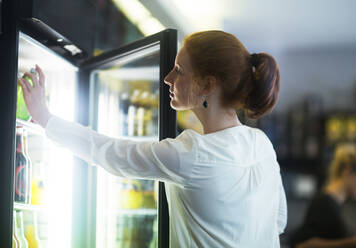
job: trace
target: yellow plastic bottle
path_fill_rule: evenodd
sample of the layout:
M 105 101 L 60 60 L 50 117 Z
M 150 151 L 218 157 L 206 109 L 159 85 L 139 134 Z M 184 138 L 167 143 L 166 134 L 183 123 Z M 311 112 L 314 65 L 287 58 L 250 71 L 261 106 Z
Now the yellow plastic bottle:
M 124 179 L 122 184 L 122 188 L 120 192 L 119 203 L 119 207 L 122 209 L 134 209 L 141 208 L 143 203 L 143 196 L 142 192 L 141 187 L 137 180 L 134 180 Z
M 36 212 L 30 212 L 26 211 L 25 213 L 24 211 L 24 216 L 25 232 L 25 236 L 28 242 L 28 247 L 31 248 L 39 248 L 41 247 L 39 237 L 38 239 L 37 220 L 37 216 Z
M 41 205 L 43 204 L 44 194 L 44 181 L 43 176 L 41 172 L 43 168 L 41 163 L 34 163 L 32 169 L 33 167 L 33 173 L 31 189 L 31 204 L 34 205 Z
M 32 225 L 27 227 L 26 238 L 28 242 L 29 246 L 29 248 L 39 248 L 40 246 L 39 240 L 36 234 L 36 230 L 34 226 Z

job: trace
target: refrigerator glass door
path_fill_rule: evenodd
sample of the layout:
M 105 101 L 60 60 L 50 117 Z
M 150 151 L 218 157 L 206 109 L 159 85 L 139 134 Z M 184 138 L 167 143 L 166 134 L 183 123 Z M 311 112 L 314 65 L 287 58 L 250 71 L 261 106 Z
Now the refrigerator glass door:
M 57 146 L 47 139 L 42 128 L 30 121 L 30 117 L 26 111 L 22 97 L 21 86 L 18 87 L 17 118 L 16 122 L 17 130 L 22 130 L 24 153 L 27 158 L 28 177 L 21 176 L 21 166 L 17 158 L 15 168 L 15 182 L 19 182 L 15 188 L 15 195 L 19 194 L 15 199 L 14 207 L 17 212 L 16 216 L 22 216 L 22 222 L 18 217 L 19 223 L 17 233 L 23 232 L 22 242 L 28 243 L 29 247 L 56 248 L 71 247 L 72 201 L 72 168 L 73 160 L 70 152 Z M 37 64 L 42 68 L 46 78 L 45 84 L 47 103 L 51 113 L 70 121 L 74 121 L 75 87 L 77 68 L 73 66 L 27 35 L 20 33 L 19 44 L 19 53 L 18 68 L 19 76 L 31 70 Z M 26 192 L 31 196 L 26 202 L 20 197 L 21 193 Z M 21 136 L 17 135 L 17 140 Z
M 159 141 L 159 104 L 160 82 L 160 43 L 155 43 L 132 51 L 121 56 L 91 73 L 91 124 L 98 132 L 112 137 L 142 141 Z M 158 182 L 147 180 L 126 179 L 114 176 L 98 166 L 97 173 L 96 228 L 96 247 L 108 248 L 119 247 L 143 248 L 148 247 L 157 247 L 158 228 L 157 215 L 158 217 L 157 204 Z

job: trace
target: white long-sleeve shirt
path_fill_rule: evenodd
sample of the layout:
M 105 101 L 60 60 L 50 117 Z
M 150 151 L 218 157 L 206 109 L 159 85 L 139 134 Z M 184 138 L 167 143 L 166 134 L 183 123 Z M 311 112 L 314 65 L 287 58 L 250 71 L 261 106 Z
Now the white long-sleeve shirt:
M 55 142 L 68 148 L 76 155 L 92 164 L 99 165 L 113 174 L 122 177 L 149 179 L 159 180 L 165 182 L 170 216 L 170 247 L 194 248 L 198 247 L 211 248 L 225 248 L 232 247 L 249 248 L 280 247 L 279 236 L 283 231 L 286 225 L 287 217 L 286 199 L 281 179 L 280 170 L 272 144 L 264 133 L 258 129 L 248 127 L 243 125 L 204 135 L 199 134 L 191 130 L 187 130 L 174 139 L 166 139 L 159 142 L 138 142 L 107 137 L 81 125 L 65 121 L 56 117 L 52 117 L 46 127 L 46 135 Z

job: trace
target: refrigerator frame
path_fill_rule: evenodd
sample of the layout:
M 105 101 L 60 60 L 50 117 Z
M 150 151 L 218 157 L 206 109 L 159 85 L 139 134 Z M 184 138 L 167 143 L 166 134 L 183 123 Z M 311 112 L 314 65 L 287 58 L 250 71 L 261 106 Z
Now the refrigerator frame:
M 29 19 L 25 21 L 18 12 L 20 1 L 16 0 L 1 0 L 0 22 L 2 26 L 0 34 L 0 73 L 4 82 L 14 82 L 0 84 L 0 115 L 4 118 L 0 124 L 0 130 L 0 142 L 1 146 L 0 155 L 0 193 L 1 201 L 0 208 L 0 218 L 2 222 L 0 226 L 0 247 L 11 247 L 12 241 L 12 232 L 14 201 L 14 191 L 13 187 L 14 181 L 15 141 L 16 113 L 17 91 L 18 51 L 19 35 L 20 31 L 41 43 L 46 47 L 54 51 L 43 42 L 46 35 L 53 39 L 64 37 L 39 20 L 32 18 L 32 23 L 39 23 L 42 32 L 38 37 L 36 33 L 37 27 L 28 24 Z M 76 91 L 76 100 L 75 115 L 76 121 L 84 125 L 89 125 L 89 69 L 104 63 L 119 52 L 121 53 L 129 51 L 135 48 L 156 42 L 160 42 L 160 85 L 160 97 L 159 140 L 176 137 L 176 112 L 170 108 L 170 102 L 168 86 L 163 81 L 165 77 L 173 67 L 177 50 L 177 30 L 168 29 L 153 35 L 143 38 L 114 50 L 84 61 L 83 58 L 64 56 L 56 52 L 61 57 L 78 68 Z M 80 186 L 76 191 L 73 187 L 72 242 L 72 247 L 84 247 L 76 245 L 93 244 L 93 223 L 93 218 L 87 218 L 96 209 L 76 208 L 75 201 L 81 200 L 81 206 L 86 206 L 93 200 L 89 192 L 94 192 L 95 188 L 90 188 L 88 179 L 93 177 L 92 172 L 88 171 L 88 165 L 80 159 L 75 158 L 74 175 L 85 175 L 79 179 Z M 159 212 L 158 216 L 159 220 L 158 229 L 159 234 L 158 247 L 162 248 L 169 247 L 169 215 L 164 183 L 160 182 L 159 189 L 159 202 L 158 206 Z M 83 189 L 87 189 L 83 194 Z
M 17 91 L 16 81 L 17 77 L 18 47 L 13 45 L 18 43 L 19 36 L 18 27 L 16 21 L 16 17 L 17 1 L 6 0 L 2 2 L 1 14 L 0 14 L 2 29 L 0 36 L 0 52 L 2 59 L 0 59 L 0 73 L 2 77 L 2 82 L 14 82 L 13 84 L 9 83 L 1 83 L 0 90 L 0 114 L 2 117 L 0 124 L 0 130 L 6 130 L 0 132 L 0 192 L 1 201 L 0 208 L 0 217 L 1 221 L 0 230 L 0 247 L 11 247 L 12 242 L 13 212 L 14 190 L 13 191 L 14 178 L 15 144 L 16 109 Z
M 176 111 L 170 107 L 169 86 L 164 83 L 164 78 L 174 66 L 177 49 L 177 30 L 171 29 L 167 29 L 158 33 L 138 40 L 114 50 L 107 52 L 86 61 L 79 66 L 78 94 L 80 94 L 77 99 L 82 103 L 78 106 L 89 106 L 89 91 L 90 74 L 92 70 L 98 69 L 124 56 L 145 48 L 154 44 L 160 44 L 160 72 L 159 81 L 160 85 L 159 124 L 159 140 L 176 137 Z M 165 190 L 164 183 L 160 181 L 159 186 L 158 215 L 158 248 L 164 248 L 169 247 L 169 220 L 168 205 Z M 92 192 L 96 193 L 96 189 L 92 187 L 96 182 L 96 171 L 90 169 L 82 165 L 77 173 L 88 176 L 89 181 L 83 182 L 87 184 L 87 192 Z M 78 122 L 85 125 L 90 125 L 89 112 L 78 108 L 77 111 Z M 83 245 L 80 247 L 92 247 L 89 245 L 95 243 L 94 239 L 96 235 L 95 230 L 89 229 L 87 237 L 90 237 L 90 241 L 86 239 L 86 243 L 81 243 L 78 241 L 77 245 Z M 86 214 L 90 222 L 88 226 L 94 227 L 96 219 L 96 209 L 92 208 Z M 87 199 L 88 205 L 93 206 L 93 202 L 97 199 L 87 194 Z

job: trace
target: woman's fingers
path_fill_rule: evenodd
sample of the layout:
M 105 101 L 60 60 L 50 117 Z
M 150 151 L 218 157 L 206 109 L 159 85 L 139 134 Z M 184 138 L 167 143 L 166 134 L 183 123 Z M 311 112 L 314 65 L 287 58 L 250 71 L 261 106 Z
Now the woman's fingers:
M 37 79 L 36 75 L 32 74 L 33 73 L 26 72 L 23 77 L 24 78 L 26 79 L 26 76 L 30 78 L 31 78 L 33 85 L 33 87 L 39 86 L 39 83 Z
M 18 81 L 20 84 L 23 90 L 23 93 L 24 91 L 27 95 L 30 91 L 32 86 L 30 84 L 25 78 L 19 78 Z
M 27 89 L 25 85 L 23 83 L 20 77 L 19 79 L 18 77 L 17 81 L 18 83 L 21 87 L 23 91 L 27 91 Z
M 44 88 L 45 76 L 41 68 L 36 64 L 36 70 L 39 76 L 39 84 L 42 88 L 43 86 Z

